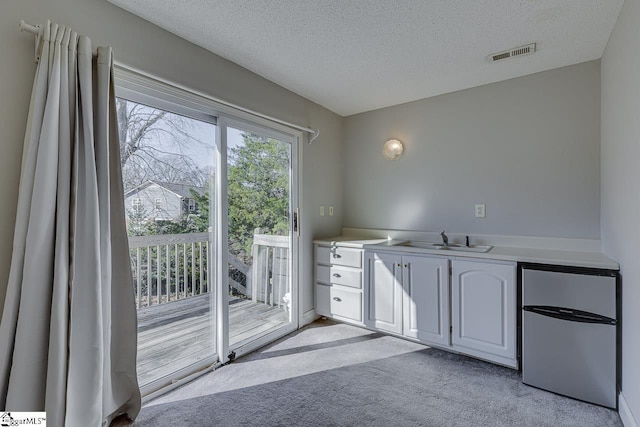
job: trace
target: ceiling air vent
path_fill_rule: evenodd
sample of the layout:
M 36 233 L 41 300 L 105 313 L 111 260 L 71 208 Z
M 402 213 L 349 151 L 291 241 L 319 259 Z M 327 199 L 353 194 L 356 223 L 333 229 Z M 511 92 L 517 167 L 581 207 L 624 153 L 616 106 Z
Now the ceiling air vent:
M 493 54 L 488 57 L 494 62 L 497 61 L 507 59 L 512 57 L 526 55 L 534 53 L 536 50 L 536 43 L 531 43 L 531 44 L 514 48 L 509 50 Z

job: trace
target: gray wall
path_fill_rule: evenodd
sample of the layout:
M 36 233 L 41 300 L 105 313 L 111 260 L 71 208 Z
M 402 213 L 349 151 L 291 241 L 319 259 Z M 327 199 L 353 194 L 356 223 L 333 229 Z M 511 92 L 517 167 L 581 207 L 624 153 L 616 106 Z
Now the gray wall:
M 640 423 L 640 306 L 640 227 L 640 54 L 636 48 L 640 35 L 640 1 L 625 1 L 602 59 L 602 132 L 601 136 L 602 200 L 602 236 L 603 252 L 620 263 L 622 276 L 623 326 L 622 393 L 635 417 L 636 422 Z
M 454 232 L 471 233 L 598 238 L 600 226 L 599 172 L 600 100 L 600 67 L 599 60 L 563 68 L 347 117 L 345 123 L 345 227 L 356 227 L 437 231 L 444 229 Z M 396 161 L 385 160 L 381 153 L 383 142 L 390 138 L 399 138 L 405 145 L 405 155 Z M 474 204 L 486 203 L 486 219 L 474 218 Z
M 0 138 L 2 149 L 0 160 L 0 225 L 0 308 L 3 303 L 10 262 L 23 141 L 33 77 L 35 70 L 32 34 L 18 32 L 18 24 L 21 19 L 33 24 L 43 23 L 47 20 L 70 26 L 75 30 L 92 38 L 94 45 L 113 45 L 116 59 L 126 64 L 207 93 L 230 102 L 295 123 L 321 129 L 323 133 L 313 146 L 302 146 L 303 164 L 301 202 L 304 214 L 302 245 L 304 277 L 303 286 L 305 311 L 313 308 L 312 277 L 312 236 L 339 234 L 342 221 L 342 189 L 338 183 L 342 180 L 340 164 L 341 158 L 341 126 L 342 118 L 267 80 L 239 66 L 200 48 L 102 0 L 9 0 L 3 2 L 0 17 L 0 87 Z M 319 198 L 336 206 L 336 216 L 321 218 L 305 208 L 314 205 Z M 326 176 L 327 164 L 331 167 L 330 176 Z

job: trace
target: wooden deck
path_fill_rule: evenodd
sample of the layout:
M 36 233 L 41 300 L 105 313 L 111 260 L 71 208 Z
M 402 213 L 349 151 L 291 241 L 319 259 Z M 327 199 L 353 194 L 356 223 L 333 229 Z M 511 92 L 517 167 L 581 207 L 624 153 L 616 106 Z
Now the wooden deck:
M 209 293 L 174 302 L 138 309 L 138 353 L 137 364 L 139 384 L 142 386 L 206 358 L 214 353 L 214 313 L 210 308 L 211 301 Z M 281 308 L 242 299 L 233 299 L 229 302 L 230 336 L 230 349 L 238 348 L 244 342 L 265 334 L 275 327 L 281 326 L 289 322 L 288 313 Z

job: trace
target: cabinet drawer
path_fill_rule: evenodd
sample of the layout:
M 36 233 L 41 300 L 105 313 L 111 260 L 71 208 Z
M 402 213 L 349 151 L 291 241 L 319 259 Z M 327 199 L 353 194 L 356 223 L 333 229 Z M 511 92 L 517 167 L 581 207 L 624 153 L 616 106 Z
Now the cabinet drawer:
M 318 246 L 316 253 L 316 261 L 320 263 L 346 266 L 358 268 L 362 268 L 362 251 L 358 249 L 338 247 L 334 247 Z
M 363 285 L 361 280 L 362 274 L 361 270 L 350 269 L 342 267 L 333 266 L 317 265 L 317 281 L 322 282 L 327 284 L 332 283 L 351 287 L 360 289 Z
M 318 314 L 333 317 L 340 317 L 358 322 L 362 322 L 362 293 L 340 289 L 339 287 L 319 284 L 316 284 L 317 305 L 316 310 Z

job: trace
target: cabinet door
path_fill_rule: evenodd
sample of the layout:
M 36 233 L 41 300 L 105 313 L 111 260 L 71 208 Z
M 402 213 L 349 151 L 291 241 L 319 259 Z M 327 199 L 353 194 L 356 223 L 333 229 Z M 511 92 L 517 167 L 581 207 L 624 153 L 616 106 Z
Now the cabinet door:
M 449 300 L 449 259 L 418 256 L 404 256 L 402 258 L 403 268 L 403 335 L 423 341 L 446 346 L 450 345 Z
M 401 283 L 402 277 L 401 257 L 391 254 L 372 252 L 366 252 L 365 258 L 366 266 L 365 272 L 367 309 L 366 314 L 366 325 L 373 328 L 400 334 L 402 333 L 402 287 Z
M 452 260 L 452 300 L 453 346 L 463 352 L 510 366 L 517 366 L 516 351 L 516 266 L 512 264 L 499 264 L 479 262 Z

